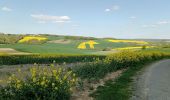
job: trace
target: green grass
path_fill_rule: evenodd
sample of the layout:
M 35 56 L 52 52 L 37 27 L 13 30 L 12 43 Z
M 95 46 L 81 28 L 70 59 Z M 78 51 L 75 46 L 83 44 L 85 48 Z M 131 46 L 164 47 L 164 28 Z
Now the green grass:
M 36 44 L 18 44 L 20 43 L 12 44 L 8 44 L 0 45 L 0 48 L 11 48 L 15 49 L 19 51 L 31 53 L 37 53 L 44 54 L 42 53 L 48 54 L 46 53 L 55 54 L 108 54 L 106 53 L 99 52 L 106 48 L 110 48 L 113 49 L 111 48 L 126 47 L 131 45 L 133 44 L 123 43 L 112 43 L 102 39 L 97 39 L 99 40 L 94 40 L 100 44 L 95 45 L 95 49 L 88 49 L 89 47 L 87 44 L 87 49 L 83 50 L 77 49 L 77 46 L 82 42 L 87 41 L 89 40 L 71 40 L 71 43 L 66 44 L 52 43 Z M 49 40 L 63 39 L 63 37 L 50 37 Z
M 143 69 L 143 66 L 140 66 L 136 67 L 130 68 L 124 72 L 123 73 L 120 77 L 113 82 L 112 80 L 107 81 L 104 86 L 101 86 L 97 88 L 97 92 L 96 90 L 93 94 L 90 95 L 93 97 L 97 100 L 128 100 L 129 97 L 130 99 L 131 93 L 131 92 L 129 88 L 130 84 L 132 81 L 132 76 L 134 76 L 138 70 L 139 71 L 142 67 Z
M 159 52 L 170 53 L 170 48 L 149 48 L 151 49 L 142 50 L 145 52 L 151 52 L 149 51 Z

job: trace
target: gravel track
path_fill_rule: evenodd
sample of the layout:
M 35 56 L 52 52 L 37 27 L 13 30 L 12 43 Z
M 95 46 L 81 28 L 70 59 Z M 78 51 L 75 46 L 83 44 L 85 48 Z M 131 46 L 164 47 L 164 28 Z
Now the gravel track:
M 170 100 L 170 59 L 166 59 L 168 60 L 163 60 L 152 64 L 143 69 L 134 79 L 134 85 L 133 89 L 134 91 L 133 95 L 131 99 L 134 100 Z

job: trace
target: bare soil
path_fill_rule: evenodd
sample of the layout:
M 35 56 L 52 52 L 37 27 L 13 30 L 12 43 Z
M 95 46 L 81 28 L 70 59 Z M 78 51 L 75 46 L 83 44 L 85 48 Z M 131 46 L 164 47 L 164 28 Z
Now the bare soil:
M 67 44 L 71 43 L 71 40 L 70 40 L 58 39 L 60 40 L 56 40 L 48 41 L 48 43 L 52 43 L 63 44 Z
M 0 48 L 0 53 L 4 54 L 2 53 L 6 54 L 10 54 L 19 55 L 25 54 L 29 54 L 31 53 L 21 52 L 11 48 Z

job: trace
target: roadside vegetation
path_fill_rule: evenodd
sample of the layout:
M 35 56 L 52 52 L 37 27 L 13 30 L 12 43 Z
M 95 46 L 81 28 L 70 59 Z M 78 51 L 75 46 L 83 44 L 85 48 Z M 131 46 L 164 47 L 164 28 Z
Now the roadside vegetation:
M 12 74 L 9 78 L 6 85 L 1 87 L 0 91 L 1 93 L 1 98 L 14 98 L 19 99 L 27 97 L 28 95 L 32 95 L 33 99 L 48 99 L 55 100 L 56 98 L 62 100 L 68 100 L 71 98 L 71 94 L 77 91 L 84 91 L 84 81 L 93 82 L 97 82 L 108 74 L 120 70 L 126 69 L 122 74 L 122 75 L 115 80 L 108 80 L 104 86 L 99 86 L 95 91 L 91 92 L 89 96 L 91 96 L 98 100 L 102 100 L 110 98 L 118 100 L 126 100 L 131 97 L 131 92 L 129 87 L 132 80 L 131 77 L 134 76 L 137 71 L 142 68 L 145 64 L 162 59 L 169 58 L 170 54 L 169 53 L 151 52 L 145 52 L 139 51 L 141 52 L 129 51 L 121 51 L 123 52 L 113 54 L 106 57 L 100 56 L 89 56 L 90 59 L 85 58 L 88 60 L 86 62 L 85 59 L 78 60 L 86 63 L 79 64 L 71 67 L 61 67 L 63 66 L 58 67 L 53 65 L 45 67 L 41 67 L 41 65 L 37 67 L 30 68 L 30 74 L 27 70 L 27 75 L 19 75 L 19 76 Z M 62 63 L 60 62 L 65 61 L 71 63 L 77 62 L 76 61 L 81 58 L 83 58 L 86 56 L 64 56 L 62 59 L 62 56 L 58 57 L 58 60 L 54 56 L 50 58 L 47 56 L 35 56 L 38 62 L 43 63 L 45 59 L 49 61 L 53 59 L 56 59 L 57 63 Z M 15 61 L 20 58 L 15 57 L 5 64 L 13 60 Z M 93 90 L 94 87 L 89 86 L 89 90 Z M 72 77 L 73 74 L 73 78 L 67 78 L 67 76 Z M 18 73 L 22 72 L 18 69 Z M 56 79 L 55 75 L 59 75 Z M 31 59 L 31 62 L 36 61 Z M 74 80 L 75 83 L 70 83 Z M 22 62 L 20 62 L 13 64 L 18 64 Z M 28 58 L 33 59 L 33 57 Z M 43 58 L 42 62 L 41 61 L 42 57 Z M 56 88 L 52 86 L 57 86 Z M 9 63 L 12 64 L 14 63 Z M 5 80 L 0 80 L 3 81 Z

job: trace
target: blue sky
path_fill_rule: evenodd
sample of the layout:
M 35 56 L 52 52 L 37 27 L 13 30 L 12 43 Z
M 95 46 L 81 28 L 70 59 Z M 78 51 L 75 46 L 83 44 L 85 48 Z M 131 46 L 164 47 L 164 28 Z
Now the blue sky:
M 170 38 L 170 12 L 169 14 L 170 8 L 170 0 L 0 0 L 0 32 L 13 33 L 17 34 L 24 33 L 45 33 L 65 35 L 77 35 L 84 36 L 105 37 L 128 38 Z

